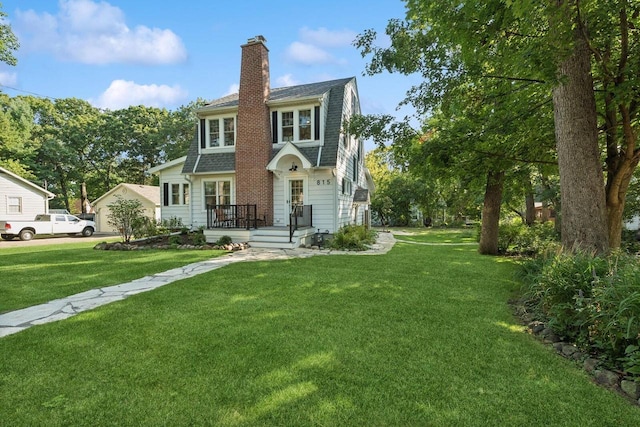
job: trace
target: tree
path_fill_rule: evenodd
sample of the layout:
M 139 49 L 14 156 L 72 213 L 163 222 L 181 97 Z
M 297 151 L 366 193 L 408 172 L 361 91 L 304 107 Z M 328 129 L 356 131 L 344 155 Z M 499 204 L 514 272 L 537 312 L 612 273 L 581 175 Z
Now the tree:
M 31 169 L 32 160 L 38 145 L 31 139 L 31 135 L 33 128 L 33 113 L 28 102 L 22 97 L 11 98 L 4 94 L 0 93 L 0 165 L 26 178 L 32 179 L 36 178 Z
M 107 205 L 110 211 L 107 216 L 108 220 L 108 224 L 118 230 L 124 242 L 129 242 L 136 232 L 138 227 L 142 222 L 144 218 L 144 209 L 141 202 L 136 199 L 124 199 L 121 195 L 116 195 L 116 201 Z
M 640 92 L 636 88 L 640 86 L 638 33 L 640 7 L 637 2 L 617 1 L 573 0 L 546 2 L 483 0 L 456 2 L 428 0 L 407 0 L 407 21 L 392 20 L 387 27 L 387 33 L 391 39 L 391 47 L 380 48 L 373 45 L 376 35 L 373 31 L 364 32 L 356 42 L 363 55 L 373 57 L 366 72 L 373 73 L 388 71 L 408 74 L 418 72 L 425 78 L 422 84 L 409 90 L 406 101 L 412 103 L 421 114 L 428 113 L 467 79 L 475 84 L 493 80 L 536 83 L 553 96 L 557 134 L 556 141 L 559 153 L 562 197 L 564 210 L 563 243 L 566 248 L 581 247 L 600 251 L 616 245 L 616 239 L 607 237 L 614 235 L 621 225 L 613 205 L 623 203 L 630 170 L 634 167 L 640 154 L 636 147 Z M 598 148 L 593 136 L 598 130 L 598 122 L 593 120 L 593 97 L 600 102 L 601 112 L 608 116 L 601 128 L 608 133 L 607 160 L 607 195 L 608 219 L 603 216 L 604 196 L 601 166 L 593 161 Z M 575 103 L 581 103 L 582 114 L 578 122 L 572 121 Z M 587 84 L 592 72 L 597 86 L 606 89 L 594 91 L 594 86 Z M 581 132 L 571 132 L 571 125 L 580 125 Z M 583 194 L 592 194 L 588 204 L 584 202 Z
M 0 2 L 0 61 L 13 66 L 17 65 L 17 60 L 13 54 L 13 51 L 17 51 L 19 44 L 18 40 L 12 31 L 10 25 L 4 22 L 7 14 L 2 11 L 2 5 Z

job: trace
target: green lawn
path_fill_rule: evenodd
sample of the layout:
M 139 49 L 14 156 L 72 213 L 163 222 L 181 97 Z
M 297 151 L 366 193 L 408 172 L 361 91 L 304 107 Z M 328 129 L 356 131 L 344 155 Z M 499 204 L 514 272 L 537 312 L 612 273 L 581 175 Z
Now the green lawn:
M 512 316 L 506 302 L 519 285 L 513 280 L 514 264 L 503 258 L 478 256 L 475 246 L 428 246 L 399 243 L 386 255 L 366 256 L 337 255 L 268 262 L 237 263 L 93 310 L 63 321 L 43 325 L 0 339 L 0 425 L 82 425 L 155 426 L 159 425 L 300 426 L 636 426 L 640 418 L 640 409 L 613 393 L 595 386 L 584 372 L 525 333 Z
M 219 256 L 223 251 L 189 251 L 167 250 L 132 251 L 100 251 L 92 249 L 96 242 L 25 247 L 3 248 L 0 252 L 0 313 L 42 303 L 91 289 L 123 283 L 148 275 Z
M 454 229 L 438 228 L 392 228 L 391 232 L 400 232 L 395 236 L 397 240 L 402 240 L 426 243 L 476 243 L 476 230 L 473 228 L 458 228 Z

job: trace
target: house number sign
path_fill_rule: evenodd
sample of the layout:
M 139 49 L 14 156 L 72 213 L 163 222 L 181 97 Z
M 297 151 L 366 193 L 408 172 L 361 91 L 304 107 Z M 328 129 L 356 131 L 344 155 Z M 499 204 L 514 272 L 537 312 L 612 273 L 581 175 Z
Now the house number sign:
M 329 185 L 331 184 L 331 180 L 329 179 L 324 179 L 320 180 L 321 179 L 317 180 L 317 184 L 318 186 L 323 185 Z

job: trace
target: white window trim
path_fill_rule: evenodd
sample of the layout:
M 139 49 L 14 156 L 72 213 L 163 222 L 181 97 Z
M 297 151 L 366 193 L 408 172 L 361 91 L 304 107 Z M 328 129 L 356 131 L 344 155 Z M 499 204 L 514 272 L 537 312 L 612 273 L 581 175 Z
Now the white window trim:
M 5 212 L 9 215 L 19 215 L 23 213 L 23 202 L 22 197 L 18 196 L 7 196 L 6 201 L 6 208 L 7 212 Z M 16 206 L 16 204 L 11 204 L 9 201 L 13 199 L 17 201 L 18 212 L 11 212 L 10 209 L 11 206 Z
M 314 113 L 316 105 L 310 104 L 309 105 L 290 107 L 285 107 L 278 110 L 278 143 L 283 144 L 290 142 L 298 143 L 299 142 L 306 143 L 315 141 L 314 137 L 316 124 L 315 119 L 315 115 Z M 299 121 L 300 117 L 299 113 L 304 110 L 310 110 L 310 139 L 300 140 L 299 131 L 300 125 Z M 283 113 L 290 113 L 293 112 L 293 141 L 285 141 L 283 138 Z
M 237 143 L 237 115 L 223 115 L 221 116 L 217 116 L 205 117 L 205 124 L 206 146 L 204 150 L 211 151 L 225 151 L 234 150 Z M 233 119 L 234 123 L 234 145 L 224 145 L 224 119 Z M 219 124 L 219 141 L 220 145 L 215 147 L 211 145 L 210 121 L 217 120 Z
M 188 206 L 190 201 L 184 202 L 184 185 L 189 186 L 189 183 L 182 183 L 167 181 L 168 185 L 169 197 L 168 199 L 169 203 L 166 207 L 179 206 Z M 173 186 L 178 184 L 179 188 L 178 194 L 179 202 L 178 204 L 173 203 Z M 189 198 L 191 198 L 191 193 L 192 189 L 189 187 Z
M 235 204 L 235 184 L 234 180 L 230 177 L 224 177 L 226 178 L 210 179 L 203 179 L 201 185 L 201 204 L 202 212 L 206 212 L 206 200 L 205 187 L 205 183 L 212 182 L 216 182 L 216 188 L 219 182 L 230 182 L 230 204 Z M 219 199 L 215 201 L 217 205 L 218 203 Z M 216 197 L 219 198 L 219 194 L 216 194 Z

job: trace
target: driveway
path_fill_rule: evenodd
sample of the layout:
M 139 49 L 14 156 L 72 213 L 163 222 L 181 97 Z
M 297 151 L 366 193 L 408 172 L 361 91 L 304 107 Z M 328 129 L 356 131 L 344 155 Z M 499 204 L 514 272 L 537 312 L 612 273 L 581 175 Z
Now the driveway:
M 111 240 L 118 237 L 118 234 L 114 233 L 95 233 L 92 237 L 73 236 L 71 237 L 66 235 L 56 236 L 36 236 L 33 240 L 27 241 L 22 241 L 17 238 L 9 241 L 0 240 L 0 250 L 8 248 L 24 247 L 59 244 L 93 242 L 97 243 L 108 239 Z

